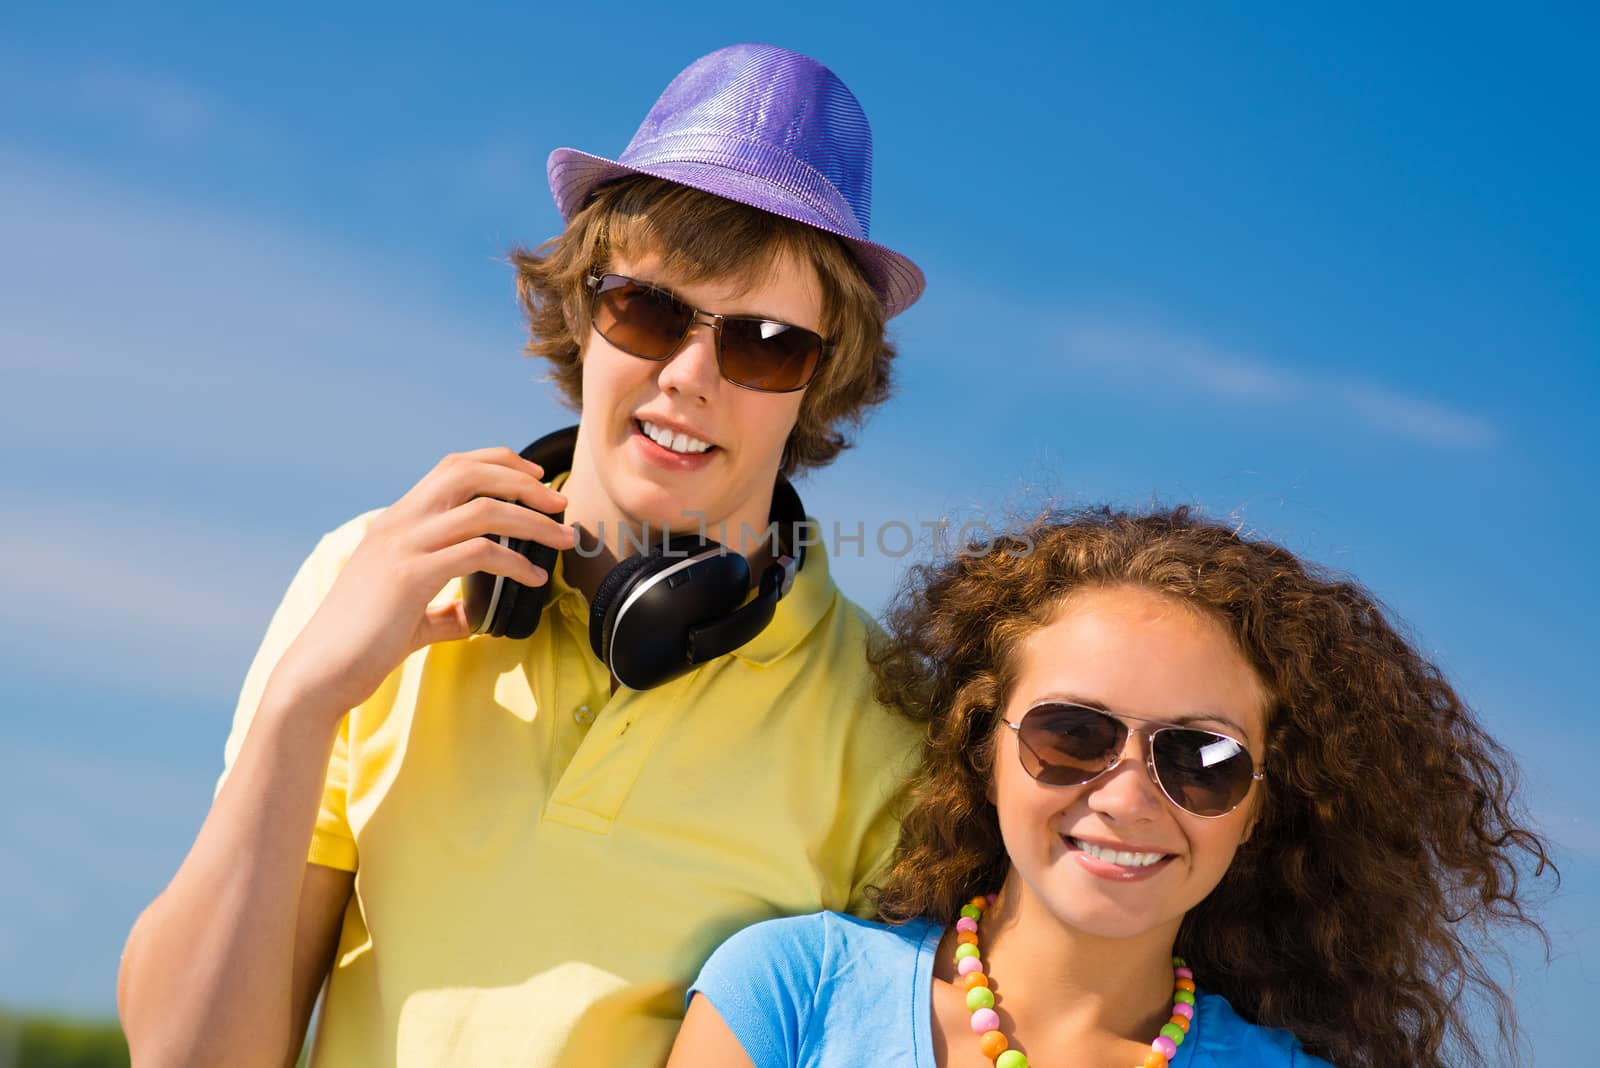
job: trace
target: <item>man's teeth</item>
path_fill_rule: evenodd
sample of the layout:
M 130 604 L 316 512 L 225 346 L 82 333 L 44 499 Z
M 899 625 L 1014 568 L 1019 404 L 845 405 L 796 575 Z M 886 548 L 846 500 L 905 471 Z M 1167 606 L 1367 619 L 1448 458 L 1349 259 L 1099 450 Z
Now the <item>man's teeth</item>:
M 668 429 L 660 427 L 650 422 L 641 420 L 640 424 L 643 431 L 650 439 L 665 448 L 678 453 L 701 453 L 707 451 L 712 445 L 680 432 L 676 433 Z
M 1164 859 L 1167 854 L 1157 853 L 1137 853 L 1107 849 L 1073 837 L 1072 843 L 1089 855 L 1104 862 L 1126 867 L 1147 867 Z

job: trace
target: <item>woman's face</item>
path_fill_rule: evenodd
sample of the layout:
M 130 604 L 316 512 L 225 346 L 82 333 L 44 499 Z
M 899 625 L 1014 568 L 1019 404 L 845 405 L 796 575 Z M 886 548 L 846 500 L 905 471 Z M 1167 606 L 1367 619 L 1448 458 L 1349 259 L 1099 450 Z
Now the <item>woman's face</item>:
M 1020 890 L 1069 927 L 1106 938 L 1131 938 L 1162 928 L 1175 933 L 1181 918 L 1219 883 L 1251 826 L 1257 791 L 1226 815 L 1207 819 L 1174 806 L 1151 779 L 1145 759 L 1148 737 L 1130 731 L 1118 765 L 1086 785 L 1053 787 L 1035 780 L 1019 762 L 1017 733 L 1000 723 L 991 790 L 1012 868 L 1007 890 Z M 1263 752 L 1267 698 L 1263 685 L 1217 621 L 1172 598 L 1135 586 L 1115 586 L 1074 594 L 1051 622 L 1032 633 L 1018 648 L 1018 676 L 1003 717 L 1017 724 L 1030 707 L 1047 700 L 1096 706 L 1134 728 L 1176 723 L 1228 735 L 1244 743 L 1259 768 Z

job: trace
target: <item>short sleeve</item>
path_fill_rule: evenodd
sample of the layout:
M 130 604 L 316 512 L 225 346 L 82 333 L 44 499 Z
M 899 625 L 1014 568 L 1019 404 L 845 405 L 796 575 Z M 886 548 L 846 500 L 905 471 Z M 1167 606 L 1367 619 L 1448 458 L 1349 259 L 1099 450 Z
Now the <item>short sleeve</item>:
M 808 1029 L 827 950 L 826 913 L 764 921 L 734 934 L 715 951 L 689 989 L 690 1000 L 696 993 L 708 997 L 757 1068 L 787 1068 L 797 1062 L 802 1040 Z
M 354 551 L 375 513 L 370 513 L 348 523 L 324 537 L 297 571 L 269 624 L 264 637 L 247 672 L 235 710 L 232 727 L 224 749 L 224 768 L 215 788 L 219 793 L 241 750 L 268 680 L 281 657 L 317 609 L 337 576 Z M 348 777 L 348 720 L 342 723 L 330 759 L 318 816 L 308 854 L 309 862 L 353 872 L 357 866 L 356 845 L 347 820 L 345 805 Z

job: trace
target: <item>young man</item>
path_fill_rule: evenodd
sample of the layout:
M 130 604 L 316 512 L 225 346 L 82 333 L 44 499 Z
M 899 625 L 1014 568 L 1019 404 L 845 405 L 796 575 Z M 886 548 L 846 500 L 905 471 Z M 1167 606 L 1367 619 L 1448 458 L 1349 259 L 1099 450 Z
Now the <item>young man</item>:
M 782 49 L 747 44 L 704 56 L 671 83 L 618 163 L 564 149 L 551 156 L 550 182 L 568 229 L 536 253 L 515 254 L 535 352 L 552 360 L 558 385 L 581 412 L 577 432 L 536 465 L 503 448 L 448 457 L 389 509 L 353 521 L 324 539 L 293 581 L 245 681 L 215 802 L 180 872 L 133 927 L 119 980 L 120 1011 L 137 1064 L 290 1064 L 326 976 L 329 984 L 313 1057 L 320 1064 L 640 1065 L 664 1061 L 694 972 L 721 939 L 755 920 L 828 908 L 859 911 L 896 838 L 893 801 L 917 738 L 872 699 L 864 654 L 872 624 L 831 582 L 821 544 L 795 531 L 798 503 L 779 475 L 824 465 L 846 444 L 841 430 L 887 396 L 890 358 L 882 323 L 920 295 L 922 276 L 908 260 L 867 240 L 871 136 L 853 96 L 825 67 Z M 711 536 L 750 560 L 731 603 L 707 610 L 695 597 L 732 553 L 661 544 L 664 533 Z M 667 665 L 642 681 L 616 677 L 635 654 Z M 502 637 L 509 611 L 535 626 L 527 638 Z

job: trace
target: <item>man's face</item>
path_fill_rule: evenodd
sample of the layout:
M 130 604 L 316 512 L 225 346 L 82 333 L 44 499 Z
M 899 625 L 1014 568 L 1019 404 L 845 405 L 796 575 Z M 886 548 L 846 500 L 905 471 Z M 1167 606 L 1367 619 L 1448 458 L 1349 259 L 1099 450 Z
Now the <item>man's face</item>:
M 642 359 L 613 346 L 591 327 L 583 354 L 579 456 L 574 469 L 590 478 L 582 523 L 604 522 L 607 541 L 616 529 L 646 526 L 653 542 L 664 529 L 697 533 L 703 512 L 707 535 L 741 549 L 741 523 L 753 533 L 751 548 L 766 528 L 772 492 L 785 443 L 796 422 L 805 390 L 769 394 L 736 386 L 721 375 L 716 354 L 716 334 L 709 326 L 696 324 L 675 354 L 661 363 Z M 784 254 L 765 278 L 750 286 L 744 278 L 693 283 L 669 276 L 655 254 L 615 258 L 608 271 L 657 285 L 704 312 L 776 320 L 822 333 L 822 291 L 814 268 L 807 262 Z

